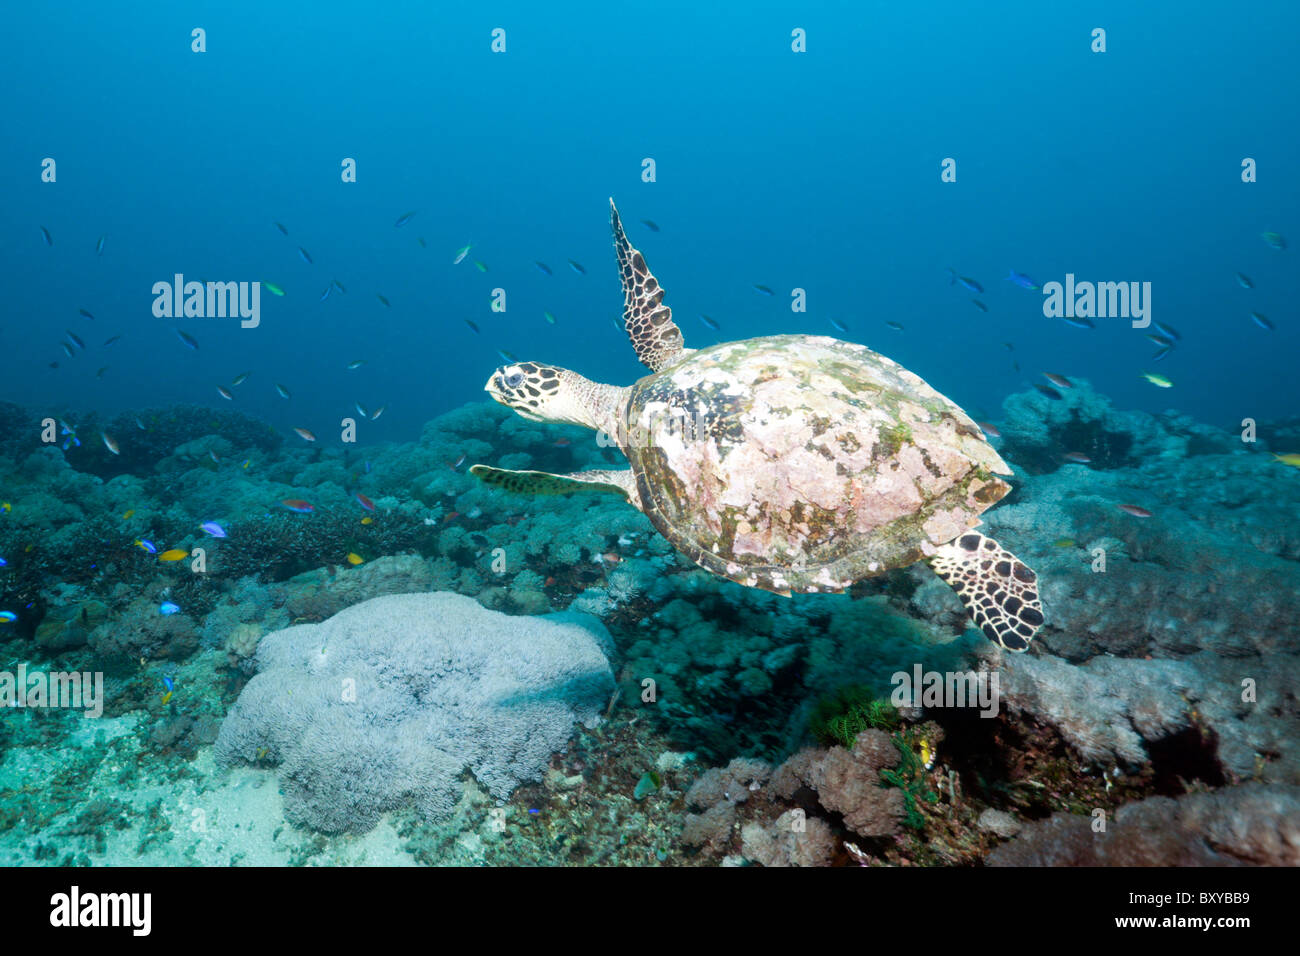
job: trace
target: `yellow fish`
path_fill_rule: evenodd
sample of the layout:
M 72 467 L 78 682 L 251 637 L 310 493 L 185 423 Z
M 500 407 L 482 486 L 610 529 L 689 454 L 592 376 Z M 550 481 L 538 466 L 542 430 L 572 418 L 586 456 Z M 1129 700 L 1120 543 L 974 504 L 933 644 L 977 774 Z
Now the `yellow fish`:
M 354 552 L 350 552 L 346 557 L 347 562 L 354 566 L 362 564 L 364 559 Z
M 1064 548 L 1071 548 L 1076 546 L 1076 542 L 1073 538 L 1065 537 L 1057 540 L 1053 543 L 1055 547 Z
M 173 692 L 169 690 L 163 696 L 161 702 L 162 705 L 166 705 L 170 700 L 172 696 Z
M 11 504 L 5 500 L 4 502 L 0 502 L 0 509 L 6 513 L 11 512 L 12 508 Z
M 159 554 L 158 557 L 160 561 L 171 562 L 182 560 L 188 556 L 188 552 L 182 549 L 170 549 Z
M 1300 453 L 1288 453 L 1286 454 L 1273 456 L 1274 460 L 1289 466 L 1300 468 Z
M 129 520 L 135 513 L 135 509 L 129 509 L 122 514 L 122 520 Z
M 366 516 L 361 519 L 361 523 L 364 525 L 372 524 L 373 520 L 370 516 Z
M 1163 388 L 1169 388 L 1173 385 L 1172 381 L 1165 377 L 1156 373 L 1146 372 L 1141 376 L 1155 386 Z
M 935 751 L 928 740 L 923 739 L 920 743 L 919 752 L 920 759 L 925 769 L 930 769 L 933 765 L 937 755 Z

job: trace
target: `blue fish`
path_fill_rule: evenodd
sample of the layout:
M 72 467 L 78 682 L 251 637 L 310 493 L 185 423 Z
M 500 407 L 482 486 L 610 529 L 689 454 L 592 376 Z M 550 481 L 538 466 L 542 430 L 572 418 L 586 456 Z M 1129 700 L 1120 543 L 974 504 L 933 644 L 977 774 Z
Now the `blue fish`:
M 4 611 L 0 611 L 0 623 L 11 623 L 17 620 L 17 613 L 6 610 Z
M 174 682 L 172 677 L 168 676 L 163 676 L 162 683 L 166 690 L 170 692 L 174 690 Z
M 582 275 L 586 274 L 585 268 L 579 263 L 571 259 L 567 259 L 568 263 L 575 273 Z
M 410 221 L 416 213 L 415 210 L 405 213 L 398 217 L 394 224 L 395 227 L 401 227 Z
M 6 567 L 8 563 L 4 558 L 0 557 L 0 567 Z
M 277 221 L 273 221 L 273 225 L 286 237 L 290 234 L 289 233 L 286 227 Z
M 47 246 L 52 246 L 53 243 L 51 234 L 44 226 L 40 226 L 40 231 Z
M 313 264 L 312 258 L 303 247 L 299 246 L 297 250 L 301 258 L 308 264 Z
M 1251 312 L 1251 319 L 1261 328 L 1270 331 L 1274 330 L 1275 326 L 1273 322 L 1259 312 Z
M 1177 341 L 1181 340 L 1181 335 L 1174 329 L 1168 325 L 1158 321 L 1152 322 L 1156 327 L 1162 333 L 1171 339 Z
M 176 613 L 180 611 L 179 605 L 169 601 L 165 601 L 160 606 L 159 611 L 161 615 L 168 616 Z
M 709 328 L 716 331 L 720 329 L 720 325 L 708 315 L 701 313 L 699 316 L 700 320 Z
M 830 318 L 829 321 L 833 328 L 842 333 L 846 333 L 849 331 L 845 322 L 835 318 Z
M 773 296 L 774 294 L 772 289 L 764 285 L 754 284 L 753 287 L 759 293 L 766 296 Z
M 328 284 L 321 295 L 319 300 L 323 301 L 328 298 L 331 292 L 332 286 Z
M 215 538 L 226 538 L 227 534 L 224 528 L 216 522 L 206 522 L 199 525 L 200 529 L 205 531 L 206 533 Z
M 1157 362 L 1163 360 L 1173 350 L 1173 346 L 1169 345 L 1158 350 L 1153 356 L 1151 360 L 1153 362 Z
M 534 261 L 534 264 L 538 270 L 548 277 L 553 275 L 552 269 L 545 264 L 539 261 Z
M 102 235 L 98 238 L 96 245 L 96 250 L 97 254 L 102 256 L 104 247 L 105 246 L 106 236 Z
M 1004 281 L 1009 281 L 1018 286 L 1031 291 L 1041 289 L 1040 285 L 1027 275 L 1019 273 L 1014 270 L 1009 270 L 1008 276 L 1004 278 Z
M 1095 329 L 1095 324 L 1092 320 L 1085 317 L 1072 317 L 1062 316 L 1061 320 L 1070 325 L 1077 328 L 1091 329 Z

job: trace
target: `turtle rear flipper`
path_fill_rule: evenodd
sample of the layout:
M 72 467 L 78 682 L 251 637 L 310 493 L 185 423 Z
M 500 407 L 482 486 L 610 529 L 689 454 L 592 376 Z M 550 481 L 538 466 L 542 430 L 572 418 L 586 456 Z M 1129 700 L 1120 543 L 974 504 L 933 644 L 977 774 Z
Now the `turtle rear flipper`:
M 618 212 L 611 197 L 611 225 L 614 236 L 619 270 L 624 296 L 624 327 L 641 362 L 656 373 L 686 353 L 682 333 L 672 320 L 671 309 L 663 304 L 664 290 L 649 270 L 642 254 L 631 246 L 624 232 Z
M 635 481 L 631 470 L 594 470 L 560 475 L 538 471 L 502 469 L 476 463 L 469 469 L 471 473 L 489 485 L 520 493 L 546 495 L 561 495 L 579 492 L 601 492 L 621 495 L 639 508 L 639 497 L 636 492 Z
M 939 547 L 929 562 L 934 571 L 958 593 L 975 625 L 990 639 L 1010 651 L 1023 652 L 1044 622 L 1036 574 L 1026 565 L 994 540 L 977 532 L 967 532 L 955 540 Z

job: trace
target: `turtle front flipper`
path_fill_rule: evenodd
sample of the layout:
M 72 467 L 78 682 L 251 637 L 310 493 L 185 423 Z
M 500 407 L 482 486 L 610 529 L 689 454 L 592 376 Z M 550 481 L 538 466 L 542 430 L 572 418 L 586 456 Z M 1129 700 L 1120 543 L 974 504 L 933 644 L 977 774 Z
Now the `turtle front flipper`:
M 601 492 L 621 495 L 639 509 L 640 502 L 632 472 L 628 470 L 594 470 L 560 475 L 538 471 L 502 469 L 476 463 L 469 469 L 471 473 L 489 485 L 524 494 L 561 495 L 579 492 Z
M 618 212 L 611 197 L 611 225 L 614 236 L 619 270 L 625 300 L 623 317 L 625 329 L 641 362 L 656 373 L 685 353 L 682 332 L 672 320 L 671 309 L 663 304 L 664 290 L 650 272 L 642 254 L 631 246 L 623 230 Z
M 955 540 L 939 547 L 928 560 L 933 570 L 957 592 L 975 625 L 990 639 L 1010 651 L 1023 652 L 1044 621 L 1036 573 L 993 539 L 975 532 L 967 532 Z

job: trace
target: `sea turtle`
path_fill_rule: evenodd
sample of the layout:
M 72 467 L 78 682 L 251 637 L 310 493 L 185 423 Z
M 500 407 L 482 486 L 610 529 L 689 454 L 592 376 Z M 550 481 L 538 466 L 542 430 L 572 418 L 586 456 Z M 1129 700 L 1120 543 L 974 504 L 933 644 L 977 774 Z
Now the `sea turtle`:
M 611 198 L 611 220 L 624 296 L 624 326 L 640 360 L 653 371 L 629 387 L 597 384 L 567 369 L 520 361 L 496 369 L 484 388 L 493 398 L 530 420 L 576 424 L 596 429 L 629 458 L 631 470 L 593 470 L 561 475 L 474 465 L 470 472 L 492 485 L 527 493 L 611 492 L 626 497 L 680 551 L 706 569 L 746 586 L 777 592 L 842 592 L 856 581 L 924 559 L 959 594 L 976 626 L 1006 649 L 1023 652 L 1044 621 L 1035 572 L 991 538 L 974 531 L 981 514 L 1011 490 L 999 477 L 1012 472 L 967 414 L 913 373 L 862 345 L 816 335 L 775 335 L 688 350 L 642 254 L 629 244 Z

